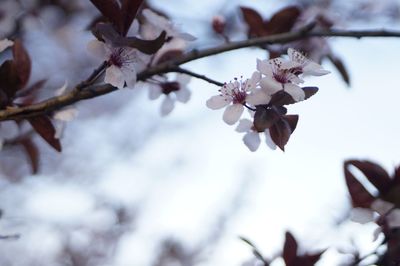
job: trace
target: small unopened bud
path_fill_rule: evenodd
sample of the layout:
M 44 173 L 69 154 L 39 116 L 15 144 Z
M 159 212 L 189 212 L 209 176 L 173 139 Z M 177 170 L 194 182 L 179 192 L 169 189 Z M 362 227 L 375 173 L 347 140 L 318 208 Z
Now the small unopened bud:
M 225 17 L 224 17 L 220 15 L 217 15 L 213 17 L 212 22 L 212 26 L 214 31 L 218 34 L 223 34 L 225 28 L 226 22 Z

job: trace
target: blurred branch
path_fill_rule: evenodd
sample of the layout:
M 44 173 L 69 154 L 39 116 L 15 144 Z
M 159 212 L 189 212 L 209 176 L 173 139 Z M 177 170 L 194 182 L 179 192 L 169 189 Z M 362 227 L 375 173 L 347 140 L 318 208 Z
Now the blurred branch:
M 139 73 L 137 78 L 142 82 L 155 75 L 165 74 L 171 72 L 176 72 L 177 67 L 188 62 L 218 54 L 234 50 L 250 47 L 256 47 L 267 44 L 281 44 L 303 39 L 314 37 L 348 37 L 352 38 L 375 37 L 400 37 L 400 31 L 372 30 L 362 30 L 358 31 L 352 30 L 319 30 L 311 31 L 309 26 L 298 31 L 291 32 L 273 35 L 241 41 L 228 43 L 217 47 L 201 50 L 194 50 L 180 57 L 149 68 Z M 108 84 L 100 85 L 92 85 L 83 90 L 81 82 L 75 89 L 57 97 L 53 97 L 38 103 L 22 107 L 9 107 L 5 110 L 0 111 L 0 121 L 22 119 L 50 113 L 61 108 L 75 103 L 80 101 L 97 97 L 113 92 L 118 89 Z
M 189 75 L 196 78 L 201 79 L 205 81 L 220 87 L 224 85 L 224 83 L 219 82 L 209 78 L 207 76 L 198 74 L 189 70 L 180 67 L 176 67 L 174 71 L 175 72 Z

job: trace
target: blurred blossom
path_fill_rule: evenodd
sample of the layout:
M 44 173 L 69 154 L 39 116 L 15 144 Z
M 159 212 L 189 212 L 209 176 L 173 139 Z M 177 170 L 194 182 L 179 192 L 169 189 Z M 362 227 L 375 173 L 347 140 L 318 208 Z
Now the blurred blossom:
M 191 93 L 187 86 L 190 81 L 191 77 L 185 74 L 177 74 L 174 81 L 162 81 L 154 83 L 147 83 L 149 88 L 149 98 L 153 100 L 159 98 L 163 93 L 165 96 L 161 105 L 161 115 L 165 116 L 171 113 L 175 105 L 175 101 L 178 101 L 182 103 L 187 103 L 190 99 Z

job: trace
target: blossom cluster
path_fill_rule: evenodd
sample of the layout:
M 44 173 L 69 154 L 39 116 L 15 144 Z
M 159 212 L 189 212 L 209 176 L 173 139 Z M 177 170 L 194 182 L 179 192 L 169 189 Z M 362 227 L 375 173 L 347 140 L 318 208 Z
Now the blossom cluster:
M 279 143 L 279 136 L 273 136 L 271 141 L 271 131 L 272 127 L 277 127 L 281 119 L 285 119 L 286 109 L 283 105 L 290 104 L 305 100 L 308 97 L 306 88 L 299 87 L 304 82 L 303 77 L 311 75 L 316 76 L 321 76 L 330 73 L 295 49 L 288 48 L 288 58 L 276 58 L 268 60 L 257 60 L 257 70 L 252 74 L 251 78 L 240 81 L 236 78 L 232 81 L 223 85 L 218 94 L 210 98 L 206 103 L 207 107 L 214 110 L 226 107 L 223 116 L 223 121 L 229 125 L 233 125 L 240 121 L 236 129 L 237 131 L 246 133 L 243 139 L 246 146 L 252 151 L 257 150 L 260 144 L 260 140 L 259 133 L 264 133 L 266 137 L 268 146 L 275 148 L 274 143 L 282 149 L 286 143 Z M 254 120 L 244 119 L 240 119 L 246 107 L 249 111 Z M 295 128 L 293 128 L 287 136 L 283 136 L 288 138 Z

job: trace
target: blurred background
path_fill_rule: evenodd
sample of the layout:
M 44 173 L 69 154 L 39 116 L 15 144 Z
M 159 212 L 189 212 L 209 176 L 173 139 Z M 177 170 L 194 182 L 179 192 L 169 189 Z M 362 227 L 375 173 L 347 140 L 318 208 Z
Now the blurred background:
M 373 235 L 375 224 L 360 225 L 349 221 L 350 203 L 343 176 L 342 161 L 352 158 L 373 160 L 390 170 L 399 163 L 400 153 L 399 145 L 400 127 L 398 121 L 400 92 L 398 85 L 399 40 L 394 38 L 353 39 L 330 38 L 330 48 L 343 60 L 350 77 L 350 87 L 345 83 L 332 63 L 326 60 L 321 63 L 332 74 L 306 80 L 306 85 L 320 87 L 319 92 L 309 101 L 290 106 L 289 113 L 300 114 L 299 123 L 284 152 L 269 149 L 263 142 L 257 152 L 251 153 L 242 142 L 242 135 L 222 122 L 222 111 L 213 111 L 205 107 L 206 100 L 217 93 L 218 87 L 200 80 L 192 79 L 189 85 L 192 95 L 188 104 L 178 104 L 168 117 L 160 117 L 161 100 L 149 101 L 147 87 L 142 84 L 133 90 L 121 90 L 77 105 L 79 113 L 77 118 L 68 123 L 62 138 L 63 152 L 58 154 L 39 138 L 35 139 L 41 149 L 40 172 L 32 176 L 23 151 L 19 147 L 4 147 L 0 154 L 0 236 L 18 236 L 0 240 L 0 265 L 152 265 L 156 266 L 221 265 L 257 265 L 249 247 L 238 236 L 249 238 L 268 259 L 280 254 L 286 230 L 292 232 L 300 244 L 301 251 L 327 250 L 318 265 L 338 265 L 350 259 L 338 251 L 356 248 L 366 254 L 374 248 Z M 214 15 L 224 15 L 232 25 L 232 40 L 246 39 L 246 26 L 240 21 L 239 5 L 252 7 L 267 17 L 290 3 L 327 13 L 335 20 L 335 28 L 362 29 L 400 29 L 400 1 L 201 1 L 175 0 L 171 1 L 149 1 L 152 6 L 167 14 L 186 31 L 197 37 L 191 47 L 202 48 L 220 45 L 224 41 L 212 32 L 211 22 Z M 51 94 L 66 81 L 71 87 L 89 75 L 99 62 L 87 53 L 86 45 L 93 37 L 85 29 L 98 13 L 89 1 L 43 1 L 42 6 L 26 17 L 21 24 L 23 40 L 33 60 L 33 79 L 49 78 L 46 86 Z M 249 47 L 188 63 L 187 68 L 222 82 L 241 76 L 248 77 L 256 70 L 256 58 L 267 59 L 266 51 Z M 8 37 L 7 16 L 1 14 L 15 14 L 38 5 L 39 1 L 0 0 L 0 33 Z M 276 260 L 273 265 L 284 265 L 283 261 Z

